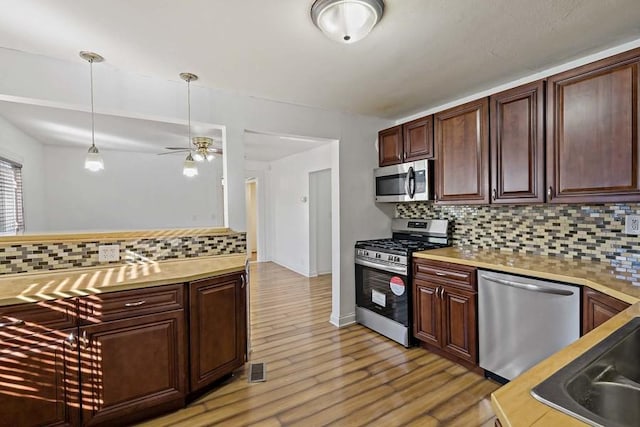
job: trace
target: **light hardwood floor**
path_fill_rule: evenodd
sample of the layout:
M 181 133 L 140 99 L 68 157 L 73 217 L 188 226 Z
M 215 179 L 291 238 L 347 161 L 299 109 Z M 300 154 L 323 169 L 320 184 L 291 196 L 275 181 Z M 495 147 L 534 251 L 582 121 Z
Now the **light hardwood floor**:
M 331 305 L 331 275 L 308 279 L 272 263 L 253 263 L 251 267 L 251 340 L 253 347 L 251 361 L 267 363 L 267 382 L 247 384 L 246 372 L 241 370 L 232 378 L 185 409 L 148 422 L 145 426 L 206 426 L 210 425 L 233 426 L 319 426 L 324 425 L 347 426 L 493 426 L 494 418 L 488 395 L 497 388 L 496 384 L 449 361 L 420 348 L 407 349 L 359 325 L 338 329 L 328 323 Z

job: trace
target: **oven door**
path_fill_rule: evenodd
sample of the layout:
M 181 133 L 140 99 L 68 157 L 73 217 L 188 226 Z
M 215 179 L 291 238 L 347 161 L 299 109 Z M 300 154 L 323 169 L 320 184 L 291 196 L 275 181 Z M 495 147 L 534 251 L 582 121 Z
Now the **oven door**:
M 410 291 L 406 269 L 402 272 L 398 268 L 383 266 L 375 266 L 369 261 L 356 259 L 355 271 L 356 277 L 356 305 L 374 312 L 409 327 L 410 311 L 410 301 L 409 297 Z

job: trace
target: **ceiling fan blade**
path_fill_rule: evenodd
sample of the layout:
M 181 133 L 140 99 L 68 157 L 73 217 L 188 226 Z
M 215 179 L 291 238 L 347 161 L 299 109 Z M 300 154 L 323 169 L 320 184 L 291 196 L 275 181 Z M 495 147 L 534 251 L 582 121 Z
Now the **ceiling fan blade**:
M 188 148 L 182 147 L 164 147 L 165 149 L 170 150 L 188 150 Z
M 177 154 L 181 154 L 180 153 L 191 151 L 190 150 L 184 149 L 183 150 L 173 151 L 166 152 L 160 153 L 155 153 L 158 155 Z

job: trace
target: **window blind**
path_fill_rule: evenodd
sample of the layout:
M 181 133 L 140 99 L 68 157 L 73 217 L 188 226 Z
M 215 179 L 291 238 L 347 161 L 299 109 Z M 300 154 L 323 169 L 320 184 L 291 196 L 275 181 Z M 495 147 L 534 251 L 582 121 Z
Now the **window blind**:
M 17 234 L 24 231 L 23 193 L 22 184 L 22 166 L 6 159 L 0 158 L 0 234 Z

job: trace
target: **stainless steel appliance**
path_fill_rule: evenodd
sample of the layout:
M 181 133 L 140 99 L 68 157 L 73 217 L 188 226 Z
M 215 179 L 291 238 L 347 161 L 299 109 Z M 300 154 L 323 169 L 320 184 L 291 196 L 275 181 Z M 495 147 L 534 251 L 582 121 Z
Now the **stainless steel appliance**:
M 394 219 L 392 223 L 393 237 L 389 239 L 358 241 L 355 246 L 356 321 L 407 347 L 411 345 L 412 315 L 411 280 L 412 270 L 411 260 L 412 252 L 449 246 L 448 220 L 428 220 Z
M 580 287 L 478 269 L 478 316 L 479 338 L 479 366 L 489 372 L 507 380 L 511 380 L 541 361 L 579 338 L 580 334 Z
M 374 174 L 376 194 L 375 202 L 400 202 L 433 200 L 433 160 L 422 160 L 418 161 L 383 167 L 375 169 Z

